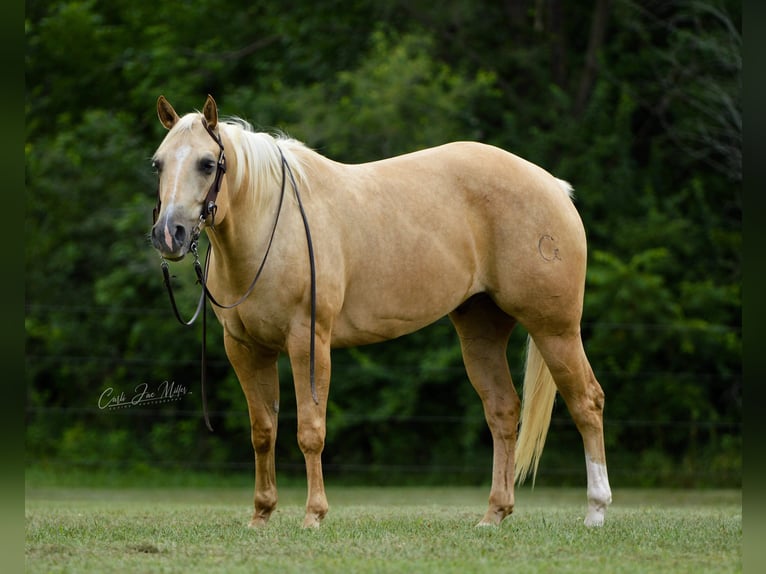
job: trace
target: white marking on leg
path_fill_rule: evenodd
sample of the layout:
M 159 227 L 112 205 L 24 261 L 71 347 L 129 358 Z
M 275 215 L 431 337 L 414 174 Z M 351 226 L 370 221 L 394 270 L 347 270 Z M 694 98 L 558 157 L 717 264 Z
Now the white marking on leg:
M 607 468 L 605 464 L 596 462 L 586 454 L 587 484 L 588 512 L 584 522 L 585 525 L 591 527 L 603 526 L 606 508 L 612 502 L 612 497 L 608 479 Z

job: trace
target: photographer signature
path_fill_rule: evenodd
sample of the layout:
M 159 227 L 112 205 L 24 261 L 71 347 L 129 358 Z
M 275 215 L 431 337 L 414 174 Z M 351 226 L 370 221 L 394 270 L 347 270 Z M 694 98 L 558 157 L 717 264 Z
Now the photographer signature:
M 185 385 L 180 385 L 172 381 L 165 380 L 158 385 L 155 389 L 150 388 L 149 383 L 141 383 L 134 388 L 133 394 L 129 396 L 124 392 L 117 393 L 113 387 L 106 388 L 101 394 L 98 401 L 98 406 L 100 410 L 109 409 L 126 408 L 140 405 L 161 403 L 179 400 L 184 396 L 190 393 Z

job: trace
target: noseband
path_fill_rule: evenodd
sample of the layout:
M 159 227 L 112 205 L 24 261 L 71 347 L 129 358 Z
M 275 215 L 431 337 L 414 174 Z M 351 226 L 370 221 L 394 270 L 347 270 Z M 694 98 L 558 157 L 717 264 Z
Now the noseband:
M 210 228 L 215 230 L 216 201 L 226 169 L 226 161 L 223 144 L 219 134 L 216 134 L 203 116 L 202 123 L 206 130 L 218 145 L 220 150 L 216 168 L 215 178 L 208 191 L 201 212 L 199 221 L 192 230 L 189 249 L 194 256 L 194 267 L 202 290 L 197 307 L 192 317 L 187 321 L 182 318 L 175 301 L 168 264 L 161 256 L 161 264 L 165 283 L 173 311 L 177 319 L 182 325 L 191 326 L 196 320 L 202 310 L 206 311 L 205 300 L 210 300 L 213 305 L 223 309 L 231 309 L 243 303 L 253 291 L 264 267 L 273 242 L 283 203 L 288 175 L 295 194 L 306 234 L 310 267 L 311 284 L 310 331 L 310 385 L 312 397 L 315 404 L 319 404 L 315 383 L 315 343 L 316 321 L 316 273 L 313 246 L 308 221 L 293 172 L 280 147 L 276 146 L 280 152 L 282 174 L 280 196 L 276 214 L 265 253 L 250 285 L 243 295 L 232 304 L 226 305 L 219 303 L 210 291 L 207 284 L 210 256 L 212 245 L 208 244 L 203 271 L 199 258 L 197 246 L 202 224 L 210 217 Z M 202 369 L 201 388 L 204 421 L 209 430 L 213 430 L 209 420 L 206 396 L 206 312 L 203 312 L 203 328 L 201 365 Z M 157 204 L 153 211 L 153 225 L 157 220 L 161 206 L 159 190 L 158 186 Z

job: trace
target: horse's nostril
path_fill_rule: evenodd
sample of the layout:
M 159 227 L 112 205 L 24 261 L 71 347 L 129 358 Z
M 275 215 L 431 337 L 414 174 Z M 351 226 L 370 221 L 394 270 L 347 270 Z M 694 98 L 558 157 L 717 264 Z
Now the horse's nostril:
M 180 225 L 177 225 L 174 234 L 174 238 L 178 244 L 184 244 L 186 237 L 186 228 Z

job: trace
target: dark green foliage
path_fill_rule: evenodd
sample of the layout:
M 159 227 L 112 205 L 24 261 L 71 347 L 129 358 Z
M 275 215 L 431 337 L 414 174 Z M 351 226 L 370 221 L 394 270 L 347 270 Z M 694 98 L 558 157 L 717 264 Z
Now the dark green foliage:
M 741 7 L 735 2 L 472 2 L 464 1 L 240 3 L 223 0 L 168 4 L 134 1 L 35 2 L 27 1 L 26 175 L 27 179 L 26 276 L 27 452 L 31 464 L 140 471 L 151 467 L 227 471 L 252 470 L 247 409 L 236 379 L 223 353 L 220 328 L 213 320 L 208 337 L 214 435 L 203 429 L 198 396 L 200 327 L 182 328 L 173 319 L 163 290 L 158 258 L 147 241 L 155 190 L 149 159 L 164 133 L 153 110 L 157 96 L 164 93 L 180 112 L 201 107 L 206 93 L 215 95 L 223 115 L 239 115 L 265 130 L 281 129 L 336 161 L 364 162 L 460 139 L 484 140 L 525 157 L 572 183 L 589 238 L 590 258 L 583 325 L 586 348 L 607 396 L 607 451 L 615 484 L 739 484 L 741 480 Z M 325 460 L 328 475 L 347 481 L 488 482 L 492 449 L 480 402 L 465 377 L 456 336 L 446 318 L 426 330 L 390 343 L 335 352 Z M 557 404 L 538 483 L 579 483 L 584 480 L 581 442 L 562 404 Z M 277 458 L 280 471 L 302 475 L 302 457 L 294 440 L 295 414 L 289 362 L 281 358 L 281 424 Z M 143 384 L 156 387 L 165 381 L 186 387 L 178 400 L 137 408 L 99 409 L 99 398 L 108 387 L 131 396 Z M 182 309 L 192 312 L 198 294 L 188 262 L 173 267 Z M 512 338 L 508 356 L 517 386 L 522 381 L 524 333 L 520 327 Z

